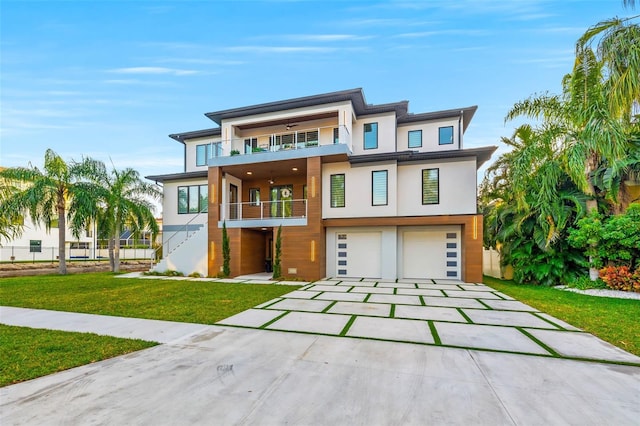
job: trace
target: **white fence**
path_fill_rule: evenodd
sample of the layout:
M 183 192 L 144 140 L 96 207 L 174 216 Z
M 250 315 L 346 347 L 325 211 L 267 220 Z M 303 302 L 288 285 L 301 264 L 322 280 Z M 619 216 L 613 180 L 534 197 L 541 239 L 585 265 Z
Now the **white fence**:
M 511 266 L 508 266 L 501 268 L 500 263 L 500 256 L 498 251 L 494 249 L 489 249 L 483 248 L 483 274 L 489 276 L 496 278 L 509 280 L 513 278 L 513 270 Z
M 25 261 L 39 262 L 46 261 L 54 262 L 58 260 L 59 254 L 58 247 L 41 247 L 33 248 L 29 246 L 4 246 L 0 248 L 0 262 Z M 67 260 L 105 259 L 109 257 L 108 249 L 80 248 L 66 248 L 66 255 Z M 120 259 L 150 259 L 154 254 L 154 250 L 150 248 L 120 248 Z

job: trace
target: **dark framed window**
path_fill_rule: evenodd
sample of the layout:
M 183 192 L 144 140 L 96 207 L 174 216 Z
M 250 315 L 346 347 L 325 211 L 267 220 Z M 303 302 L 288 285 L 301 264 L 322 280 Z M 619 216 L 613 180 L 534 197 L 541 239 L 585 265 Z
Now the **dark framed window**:
M 378 123 L 364 123 L 364 149 L 374 149 L 378 148 Z
M 372 171 L 372 205 L 377 206 L 388 205 L 388 170 L 381 170 L 379 171 Z
M 422 130 L 413 130 L 408 132 L 408 148 L 417 148 L 422 147 Z
M 190 186 L 178 186 L 178 214 L 184 214 L 206 212 L 208 211 L 208 185 L 194 185 Z
M 439 204 L 439 169 L 436 168 L 432 169 L 422 169 L 422 205 Z
M 249 200 L 251 205 L 256 205 L 256 206 L 260 204 L 260 189 L 258 188 L 250 188 L 249 191 Z
M 334 128 L 333 131 L 333 143 L 335 144 L 339 143 L 339 128 Z
M 453 130 L 453 126 L 449 126 L 445 127 L 440 127 L 439 130 L 439 145 L 442 145 L 453 144 L 453 138 L 454 134 Z
M 207 165 L 207 161 L 210 156 L 211 149 L 209 144 L 204 144 L 200 145 L 196 145 L 196 166 L 205 166 Z
M 333 209 L 333 207 L 345 207 L 345 174 L 335 174 L 330 176 L 330 205 Z

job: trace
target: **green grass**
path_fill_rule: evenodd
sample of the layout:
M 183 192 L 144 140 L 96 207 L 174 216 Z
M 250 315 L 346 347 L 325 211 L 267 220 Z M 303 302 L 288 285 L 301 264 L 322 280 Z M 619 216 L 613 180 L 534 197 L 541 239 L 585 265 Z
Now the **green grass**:
M 622 299 L 590 296 L 541 286 L 522 285 L 485 276 L 484 283 L 499 291 L 516 299 L 573 325 L 631 353 L 640 356 L 640 300 Z
M 61 276 L 55 275 L 7 278 L 0 279 L 0 305 L 140 318 L 210 324 L 297 289 L 297 286 L 236 284 L 199 281 L 154 279 L 118 278 L 110 273 L 94 273 Z
M 57 331 L 0 325 L 0 386 L 5 386 L 60 371 L 147 348 L 157 344 L 140 340 L 124 339 L 93 334 Z

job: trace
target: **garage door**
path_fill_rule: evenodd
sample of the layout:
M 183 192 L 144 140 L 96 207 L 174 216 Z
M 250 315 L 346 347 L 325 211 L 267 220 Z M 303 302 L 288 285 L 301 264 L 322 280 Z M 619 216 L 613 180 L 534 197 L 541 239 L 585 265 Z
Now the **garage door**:
M 336 236 L 336 255 L 337 267 L 336 269 L 338 277 L 352 277 L 379 278 L 381 275 L 381 232 L 356 232 L 354 233 L 338 233 Z
M 403 232 L 402 254 L 403 278 L 416 279 L 432 278 L 457 279 L 461 278 L 460 227 L 432 228 L 427 228 Z

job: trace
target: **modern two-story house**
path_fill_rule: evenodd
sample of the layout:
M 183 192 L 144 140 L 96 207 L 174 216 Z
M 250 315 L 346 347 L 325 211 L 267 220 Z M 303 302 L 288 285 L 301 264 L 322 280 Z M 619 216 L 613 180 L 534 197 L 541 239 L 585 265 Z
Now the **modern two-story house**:
M 163 238 L 165 243 L 165 260 L 157 268 L 218 275 L 223 263 L 222 246 L 223 224 L 227 230 L 230 242 L 232 276 L 268 271 L 274 256 L 277 228 L 282 226 L 281 263 L 283 276 L 313 280 L 325 277 L 361 277 L 391 280 L 431 278 L 482 281 L 482 216 L 478 214 L 476 201 L 477 169 L 490 158 L 496 147 L 464 149 L 463 137 L 477 106 L 416 114 L 408 113 L 408 101 L 374 105 L 366 103 L 362 89 L 354 89 L 212 112 L 204 114 L 218 125 L 213 128 L 169 135 L 184 146 L 185 172 L 147 177 L 164 186 Z

